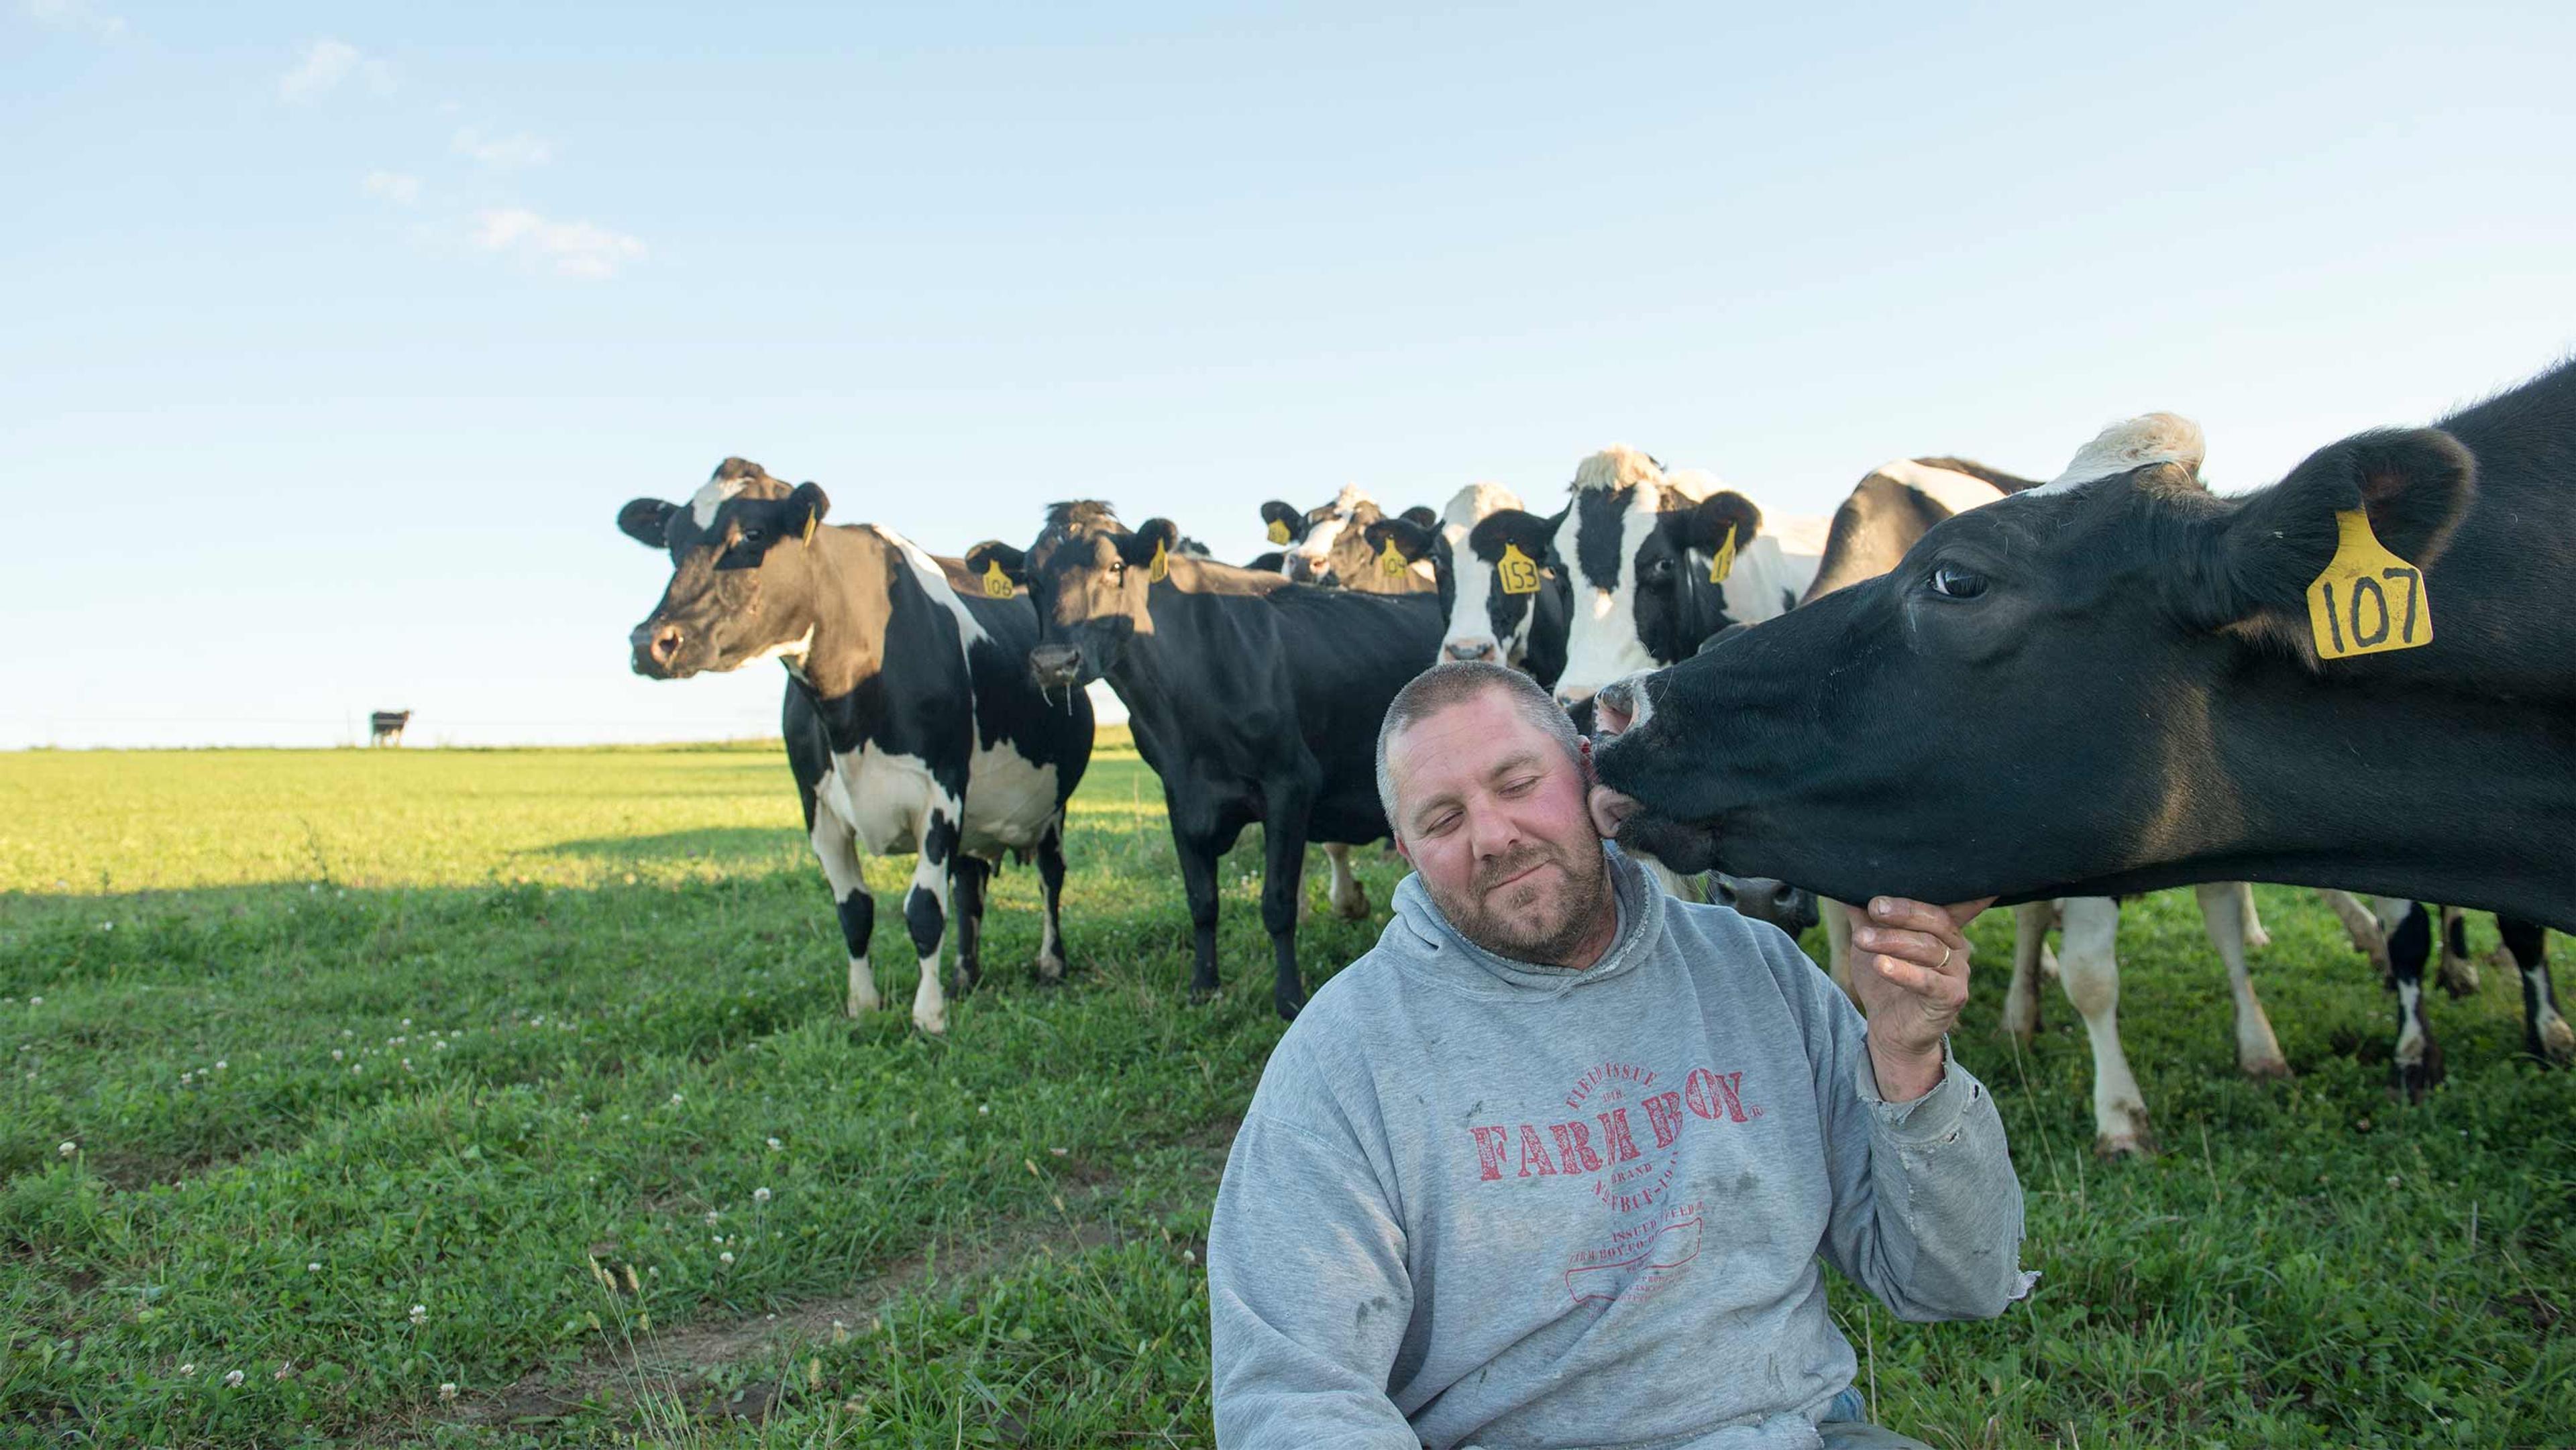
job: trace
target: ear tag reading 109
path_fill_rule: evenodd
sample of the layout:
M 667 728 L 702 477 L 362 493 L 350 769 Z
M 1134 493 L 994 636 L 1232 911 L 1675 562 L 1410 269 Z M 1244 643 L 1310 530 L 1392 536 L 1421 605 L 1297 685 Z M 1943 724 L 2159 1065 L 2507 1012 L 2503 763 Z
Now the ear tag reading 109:
M 2432 642 L 2433 632 L 2421 571 L 2379 544 L 2363 510 L 2337 512 L 2339 540 L 2336 554 L 2306 592 L 2315 648 L 2320 658 L 2333 659 L 2420 647 Z
M 1168 578 L 1169 566 L 1165 543 L 1158 539 L 1155 552 L 1150 562 L 1148 574 L 1149 582 L 1156 583 L 1164 582 Z
M 1271 544 L 1284 546 L 1290 542 L 1290 532 L 1284 521 L 1273 518 L 1268 525 L 1267 536 Z
M 1005 599 L 1012 598 L 1016 591 L 1014 583 L 999 567 L 998 561 L 989 561 L 981 580 L 982 591 L 988 598 Z
M 1402 577 L 1409 567 L 1409 563 L 1397 548 L 1393 539 L 1389 538 L 1384 542 L 1379 559 L 1379 568 L 1382 575 L 1392 578 Z
M 1516 543 L 1507 543 L 1505 550 L 1495 566 L 1501 589 L 1507 595 L 1528 595 L 1540 590 L 1540 572 L 1535 562 L 1519 549 Z
M 1731 573 L 1736 560 L 1737 526 L 1730 524 L 1724 539 L 1713 558 L 1709 576 L 1711 583 L 1723 583 Z

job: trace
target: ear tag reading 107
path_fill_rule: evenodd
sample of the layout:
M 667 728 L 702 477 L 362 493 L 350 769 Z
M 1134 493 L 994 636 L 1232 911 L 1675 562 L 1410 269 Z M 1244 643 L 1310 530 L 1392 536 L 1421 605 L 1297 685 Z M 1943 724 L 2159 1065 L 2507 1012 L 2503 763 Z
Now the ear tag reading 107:
M 1149 564 L 1149 582 L 1156 583 L 1164 582 L 1168 578 L 1169 566 L 1165 543 L 1158 539 L 1155 552 Z
M 988 598 L 1005 599 L 1012 598 L 1016 591 L 1014 583 L 999 567 L 998 561 L 989 561 L 981 580 L 982 591 Z
M 2331 659 L 2421 647 L 2434 638 L 2421 570 L 2387 550 L 2375 537 L 2363 510 L 2337 512 L 2339 540 L 2336 554 L 2306 592 L 2315 647 L 2320 658 Z
M 1389 538 L 1384 542 L 1379 559 L 1380 572 L 1389 578 L 1402 577 L 1406 572 L 1410 564 L 1397 548 L 1393 539 Z
M 1284 521 L 1273 518 L 1268 525 L 1267 536 L 1271 544 L 1284 546 L 1290 542 L 1290 532 Z
M 1723 541 L 1713 557 L 1709 578 L 1711 583 L 1723 583 L 1731 573 L 1736 560 L 1737 526 L 1730 524 Z
M 1495 566 L 1501 589 L 1507 595 L 1528 595 L 1540 590 L 1540 572 L 1535 562 L 1519 549 L 1516 543 L 1507 543 L 1505 550 Z

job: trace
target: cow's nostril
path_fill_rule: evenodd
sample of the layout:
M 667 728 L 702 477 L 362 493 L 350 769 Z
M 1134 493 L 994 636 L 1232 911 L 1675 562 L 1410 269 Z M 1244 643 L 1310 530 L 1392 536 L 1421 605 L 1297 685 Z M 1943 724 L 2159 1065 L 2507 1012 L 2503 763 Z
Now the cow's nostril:
M 683 638 L 681 628 L 674 624 L 668 624 L 655 631 L 648 646 L 652 658 L 658 663 L 668 664 L 676 654 Z

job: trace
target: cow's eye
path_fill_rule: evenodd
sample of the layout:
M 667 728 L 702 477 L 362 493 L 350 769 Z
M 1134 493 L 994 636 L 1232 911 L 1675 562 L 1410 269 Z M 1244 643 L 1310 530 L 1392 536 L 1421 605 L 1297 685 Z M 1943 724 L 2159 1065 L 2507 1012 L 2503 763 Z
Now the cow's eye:
M 1954 563 L 1943 563 L 1934 566 L 1925 580 L 1933 592 L 1947 597 L 1964 599 L 1977 597 L 1986 591 L 1988 581 L 1984 576 Z
M 757 547 L 764 542 L 766 535 L 763 530 L 755 528 L 747 528 L 742 532 L 741 539 L 745 545 Z

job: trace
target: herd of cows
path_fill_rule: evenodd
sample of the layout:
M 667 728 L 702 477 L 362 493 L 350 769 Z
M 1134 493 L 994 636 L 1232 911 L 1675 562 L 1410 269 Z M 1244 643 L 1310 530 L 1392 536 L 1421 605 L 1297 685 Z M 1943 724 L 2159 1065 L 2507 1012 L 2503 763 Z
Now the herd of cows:
M 2476 984 L 2453 909 L 2438 932 L 2422 900 L 2492 910 L 2524 993 L 2527 1049 L 2548 1063 L 2576 1059 L 2543 952 L 2545 928 L 2576 929 L 2576 878 L 2562 846 L 2576 779 L 2576 364 L 2418 429 L 2372 431 L 2323 448 L 2273 487 L 2223 499 L 2203 487 L 2201 429 L 2168 413 L 2113 424 L 2045 483 L 1948 456 L 1894 461 L 1868 472 L 1828 521 L 1780 519 L 1712 478 L 1619 446 L 1584 458 L 1552 514 L 1490 483 L 1393 514 L 1353 487 L 1319 507 L 1261 506 L 1274 553 L 1227 565 L 1159 517 L 1132 529 L 1098 500 L 1054 505 L 1026 549 L 995 540 L 940 558 L 883 525 L 825 525 L 826 493 L 729 457 L 688 503 L 634 499 L 618 526 L 671 560 L 669 585 L 631 639 L 635 670 L 665 680 L 777 658 L 787 671 L 782 727 L 812 844 L 832 888 L 849 953 L 849 1013 L 877 1008 L 861 852 L 915 856 L 902 914 L 920 969 L 911 1015 L 926 1033 L 946 1030 L 945 936 L 956 932 L 955 992 L 976 983 L 985 888 L 1006 855 L 1037 863 L 1044 891 L 1041 977 L 1061 975 L 1065 813 L 1093 742 L 1087 684 L 1104 679 L 1128 709 L 1138 752 L 1161 779 L 1194 932 L 1193 995 L 1217 989 L 1218 862 L 1249 823 L 1262 823 L 1275 1006 L 1292 1016 L 1304 1000 L 1295 951 L 1307 843 L 1323 845 L 1336 912 L 1367 914 L 1348 849 L 1385 838 L 1372 750 L 1387 701 L 1439 659 L 1495 659 L 1532 673 L 1595 735 L 1601 780 L 1629 797 L 1621 844 L 1792 930 L 1870 893 L 2019 902 L 2007 1028 L 2036 1029 L 2039 979 L 2053 967 L 2092 1038 L 2099 1147 L 2117 1153 L 2155 1146 L 2116 1028 L 2118 896 L 2190 883 L 2234 992 L 2239 1065 L 2255 1076 L 2287 1071 L 2245 964 L 2265 940 L 2246 881 L 2317 886 L 2398 992 L 2394 1087 L 2420 1097 L 2443 1071 L 2422 995 L 2426 964 L 2456 993 Z M 1833 971 L 1847 983 L 1846 940 L 1833 931 Z

